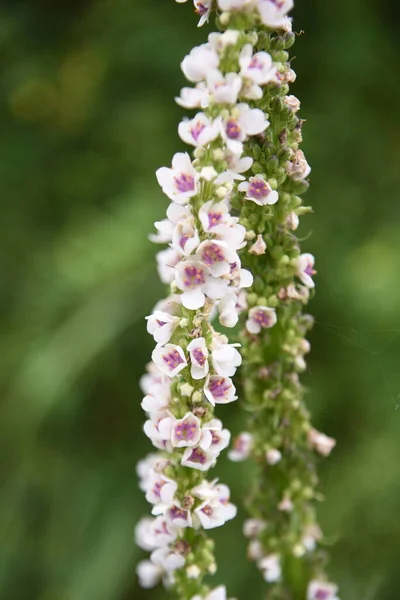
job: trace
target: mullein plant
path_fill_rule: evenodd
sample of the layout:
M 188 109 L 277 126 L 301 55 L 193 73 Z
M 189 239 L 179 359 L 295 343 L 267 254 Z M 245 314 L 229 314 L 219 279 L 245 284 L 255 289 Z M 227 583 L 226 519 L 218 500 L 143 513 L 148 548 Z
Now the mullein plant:
M 208 42 L 192 49 L 180 65 L 190 85 L 182 89 L 177 104 L 197 112 L 193 118 L 184 118 L 177 128 L 182 141 L 194 148 L 193 153 L 177 152 L 170 168 L 162 167 L 156 173 L 160 186 L 170 201 L 166 218 L 156 223 L 152 241 L 169 245 L 157 254 L 158 271 L 162 282 L 169 286 L 168 296 L 157 304 L 146 322 L 156 345 L 141 384 L 144 395 L 142 406 L 148 416 L 143 429 L 157 450 L 138 463 L 140 485 L 152 507 L 152 516 L 143 518 L 136 527 L 136 542 L 151 555 L 137 566 L 141 586 L 154 587 L 160 580 L 181 600 L 227 600 L 226 587 L 208 588 L 203 577 L 216 571 L 212 540 L 207 530 L 220 526 L 237 515 L 227 486 L 208 473 L 215 465 L 221 451 L 229 447 L 231 435 L 219 419 L 229 407 L 218 407 L 238 400 L 232 377 L 240 366 L 240 403 L 248 416 L 246 428 L 233 442 L 228 454 L 232 461 L 252 460 L 257 476 L 246 505 L 249 517 L 244 526 L 249 558 L 255 561 L 268 585 L 267 597 L 272 600 L 337 600 L 337 586 L 328 582 L 324 573 L 324 555 L 319 548 L 322 537 L 312 502 L 318 498 L 315 453 L 327 456 L 336 442 L 311 426 L 298 375 L 306 368 L 304 356 L 310 348 L 305 336 L 312 325 L 312 317 L 303 312 L 314 290 L 314 257 L 301 251 L 295 234 L 300 216 L 310 211 L 299 198 L 308 189 L 309 166 L 299 145 L 302 140 L 299 99 L 289 94 L 289 84 L 295 80 L 287 51 L 295 41 L 288 12 L 293 8 L 293 0 L 194 0 L 201 26 L 215 10 L 219 32 L 209 34 Z M 217 321 L 232 336 L 216 331 L 212 323 Z

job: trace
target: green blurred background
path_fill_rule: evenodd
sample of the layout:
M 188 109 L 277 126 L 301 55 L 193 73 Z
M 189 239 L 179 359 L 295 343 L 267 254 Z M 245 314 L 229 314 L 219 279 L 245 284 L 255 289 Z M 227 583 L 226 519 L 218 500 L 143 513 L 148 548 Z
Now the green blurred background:
M 132 543 L 133 524 L 148 508 L 136 485 L 135 462 L 151 448 L 143 435 L 138 380 L 153 346 L 142 320 L 164 292 L 155 275 L 154 248 L 147 240 L 153 221 L 163 216 L 167 203 L 155 182 L 154 169 L 169 163 L 173 153 L 183 148 L 175 130 L 183 112 L 172 101 L 184 82 L 178 63 L 194 44 L 204 41 L 208 29 L 197 30 L 191 4 L 179 6 L 172 0 L 8 0 L 0 2 L 1 92 L 0 174 L 2 183 L 1 340 L 1 402 L 0 597 L 5 600 L 120 600 L 165 598 L 161 590 L 142 592 L 136 584 L 135 562 L 144 555 Z M 313 350 L 305 378 L 316 426 L 339 439 L 333 456 L 319 465 L 326 501 L 320 507 L 321 520 L 332 546 L 331 576 L 340 582 L 342 600 L 399 600 L 400 409 L 400 227 L 399 4 L 377 0 L 297 0 L 294 29 L 305 31 L 296 44 L 293 66 L 299 76 L 292 91 L 302 99 L 301 117 L 306 118 L 304 149 L 313 168 L 307 200 L 317 212 L 303 219 L 304 248 L 317 254 L 318 294 L 311 307 L 317 322 L 311 337 Z M 254 566 L 247 563 L 240 533 L 243 515 L 216 533 L 220 570 L 214 580 L 228 583 L 230 592 L 241 598 L 262 598 L 263 584 Z M 229 465 L 224 457 L 217 470 L 232 487 L 234 498 L 245 492 L 249 476 L 244 465 Z M 231 405 L 219 413 L 235 432 L 241 428 L 239 407 Z

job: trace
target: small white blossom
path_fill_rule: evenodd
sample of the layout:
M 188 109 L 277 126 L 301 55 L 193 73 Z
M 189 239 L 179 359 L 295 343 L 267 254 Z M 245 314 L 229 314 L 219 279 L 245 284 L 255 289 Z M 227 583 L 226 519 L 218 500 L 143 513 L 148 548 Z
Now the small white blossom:
M 205 339 L 202 337 L 191 340 L 187 348 L 190 355 L 191 365 L 191 375 L 193 379 L 197 380 L 205 378 L 208 374 L 209 370 L 208 355 L 208 350 Z
M 204 597 L 197 595 L 191 598 L 191 600 L 227 600 L 226 589 L 224 586 L 219 586 L 213 590 L 208 594 Z
M 158 344 L 163 345 L 169 341 L 174 331 L 179 324 L 180 318 L 161 311 L 155 311 L 152 315 L 146 317 L 147 321 L 147 330 Z
M 162 167 L 156 171 L 156 176 L 159 184 L 162 188 L 163 192 L 172 200 L 180 204 L 184 204 L 188 202 L 191 197 L 197 193 L 197 184 L 198 174 L 192 164 L 189 154 L 185 153 L 176 153 L 173 158 L 172 163 L 172 168 Z
M 245 537 L 249 538 L 256 537 L 264 530 L 266 526 L 265 522 L 259 519 L 248 519 L 244 522 L 243 529 L 243 533 Z
M 246 327 L 248 332 L 252 334 L 256 334 L 260 333 L 261 329 L 270 328 L 276 324 L 277 320 L 275 309 L 273 308 L 262 306 L 257 306 L 250 309 L 249 313 L 249 317 L 246 323 Z
M 184 556 L 175 548 L 170 546 L 171 547 L 160 548 L 153 551 L 151 555 L 151 561 L 157 566 L 161 568 L 167 572 L 172 572 L 184 566 L 185 562 Z
M 235 394 L 236 390 L 231 379 L 228 377 L 224 377 L 217 375 L 212 375 L 207 379 L 204 391 L 204 393 L 209 402 L 213 405 L 218 404 L 226 404 L 234 401 L 238 398 Z
M 274 449 L 272 448 L 266 451 L 266 460 L 268 464 L 273 465 L 277 464 L 281 459 L 282 458 L 282 454 L 278 449 Z
M 200 244 L 197 250 L 196 257 L 210 269 L 211 274 L 215 277 L 220 277 L 229 273 L 230 273 L 230 265 L 238 261 L 239 259 L 235 251 L 231 249 L 229 245 L 226 242 L 218 240 L 206 240 Z
M 296 97 L 293 95 L 287 95 L 289 96 L 285 96 L 284 101 L 285 105 L 289 108 L 295 113 L 300 109 L 300 100 Z
M 201 423 L 197 417 L 189 411 L 184 417 L 175 421 L 172 426 L 171 435 L 171 442 L 174 447 L 192 447 L 197 445 L 201 436 Z
M 263 24 L 271 28 L 284 29 L 290 27 L 290 20 L 287 16 L 287 14 L 293 7 L 293 0 L 258 0 L 258 8 Z
M 266 556 L 259 561 L 258 565 L 263 574 L 264 579 L 269 583 L 275 582 L 280 580 L 281 576 L 281 568 L 280 559 L 279 555 L 275 554 L 270 554 L 272 555 Z
M 234 73 L 230 73 L 223 75 L 218 69 L 215 69 L 207 71 L 206 78 L 207 87 L 210 93 L 210 103 L 217 104 L 236 104 L 239 93 L 242 86 L 242 80 L 239 74 Z
M 264 175 L 260 174 L 253 177 L 250 177 L 248 182 L 239 183 L 238 190 L 246 193 L 245 198 L 261 206 L 270 205 L 277 203 L 279 197 L 277 191 L 273 190 L 269 184 L 265 179 Z
M 219 299 L 223 297 L 227 289 L 227 284 L 222 280 L 212 276 L 209 268 L 199 261 L 185 261 L 175 267 L 175 280 L 178 288 L 182 290 L 181 301 L 184 307 L 191 310 L 195 310 L 204 306 L 206 296 L 212 299 Z
M 162 283 L 169 284 L 173 282 L 175 274 L 175 267 L 181 259 L 181 254 L 172 248 L 168 248 L 161 251 L 156 254 L 157 267 L 158 273 Z
M 242 359 L 240 354 L 236 348 L 241 346 L 238 344 L 230 344 L 221 342 L 219 336 L 214 336 L 213 340 L 212 359 L 212 363 L 215 371 L 218 375 L 230 377 L 234 376 L 237 368 L 241 365 Z
M 138 563 L 136 569 L 139 581 L 139 585 L 143 588 L 149 589 L 155 587 L 159 582 L 163 574 L 163 569 L 155 565 L 152 561 L 148 560 L 143 560 Z
M 205 24 L 204 23 L 208 22 L 211 12 L 212 4 L 212 0 L 194 0 L 195 11 L 200 17 L 198 24 L 198 28 Z
M 174 377 L 183 369 L 187 366 L 187 361 L 183 350 L 180 346 L 172 344 L 167 344 L 162 347 L 157 347 L 153 350 L 152 357 L 154 362 L 160 370 L 163 373 L 169 377 Z
M 198 446 L 193 448 L 187 448 L 184 453 L 181 460 L 181 464 L 184 466 L 196 469 L 202 471 L 208 471 L 211 466 L 215 463 L 215 456 L 212 452 L 204 450 Z
M 185 87 L 181 89 L 180 96 L 175 98 L 176 103 L 182 107 L 187 109 L 204 108 L 208 107 L 208 100 L 209 92 L 204 82 L 202 82 L 193 87 Z
M 229 459 L 234 462 L 240 462 L 246 460 L 249 456 L 251 452 L 253 445 L 253 437 L 250 433 L 246 432 L 242 432 L 235 438 L 232 449 L 229 451 L 228 456 Z
M 308 433 L 308 440 L 312 448 L 314 448 L 317 452 L 323 456 L 328 456 L 336 444 L 336 440 L 315 429 L 316 428 L 311 428 Z
M 257 85 L 263 85 L 276 80 L 276 68 L 273 64 L 271 56 L 266 52 L 263 51 L 253 54 L 253 48 L 251 44 L 246 44 L 242 49 L 239 56 L 240 74 L 244 77 L 249 79 Z
M 190 53 L 182 60 L 181 67 L 183 73 L 188 80 L 192 82 L 199 82 L 205 79 L 206 75 L 212 70 L 217 69 L 219 62 L 219 56 L 209 44 L 203 44 L 193 48 Z
M 338 595 L 337 597 L 338 586 L 334 584 L 327 582 L 314 580 L 309 583 L 307 594 L 307 600 L 339 600 Z
M 286 219 L 286 223 L 287 227 L 293 231 L 294 231 L 298 228 L 299 222 L 299 218 L 297 214 L 293 211 L 288 214 L 288 215 Z
M 299 278 L 302 282 L 307 288 L 312 288 L 316 285 L 311 277 L 317 273 L 314 269 L 315 260 L 313 255 L 309 253 L 304 253 L 299 256 L 297 260 L 297 269 L 296 273 Z
M 221 128 L 221 133 L 226 142 L 228 150 L 237 155 L 241 154 L 243 150 L 243 142 L 250 136 L 261 134 L 269 126 L 269 122 L 265 117 L 265 113 L 259 109 L 251 109 L 246 103 L 241 103 L 233 110 L 230 116 L 222 121 Z
M 192 119 L 185 119 L 178 125 L 178 133 L 182 140 L 188 144 L 196 147 L 200 147 L 208 145 L 212 141 L 219 135 L 219 123 L 218 119 L 213 122 L 208 119 L 204 113 L 199 113 Z

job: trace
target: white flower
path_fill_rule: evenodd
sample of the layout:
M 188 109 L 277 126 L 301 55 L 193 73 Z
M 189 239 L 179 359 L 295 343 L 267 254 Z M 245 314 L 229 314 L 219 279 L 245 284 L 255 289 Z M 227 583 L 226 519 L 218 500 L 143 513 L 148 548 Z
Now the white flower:
M 182 140 L 188 144 L 198 147 L 205 146 L 215 139 L 219 133 L 219 123 L 218 119 L 213 122 L 208 119 L 204 113 L 198 113 L 192 120 L 185 119 L 178 125 L 178 133 Z
M 226 592 L 226 588 L 223 586 L 219 586 L 210 592 L 207 596 L 203 597 L 197 595 L 191 598 L 191 600 L 227 600 Z
M 242 86 L 242 80 L 239 74 L 233 73 L 229 73 L 224 75 L 217 69 L 213 69 L 206 72 L 206 79 L 207 87 L 210 93 L 210 102 L 217 104 L 236 104 L 239 92 Z
M 200 439 L 201 433 L 201 423 L 197 417 L 189 411 L 183 418 L 174 420 L 171 431 L 171 442 L 174 447 L 192 447 L 197 445 Z
M 254 334 L 259 334 L 262 328 L 271 328 L 276 324 L 277 320 L 275 309 L 273 308 L 262 306 L 257 306 L 250 309 L 249 314 L 248 313 L 249 318 L 246 322 L 246 327 L 249 333 Z
M 206 233 L 212 234 L 224 241 L 232 248 L 239 249 L 242 245 L 246 231 L 245 227 L 239 224 L 238 218 L 230 216 L 228 207 L 225 202 L 213 202 L 212 200 L 203 204 L 199 211 L 199 217 L 203 228 Z
M 179 262 L 181 258 L 181 254 L 176 251 L 177 250 L 170 248 L 161 251 L 156 254 L 157 268 L 159 276 L 162 282 L 166 284 L 171 284 L 174 279 L 175 271 L 175 265 Z
M 189 510 L 183 509 L 176 503 L 170 507 L 167 512 L 166 515 L 173 525 L 173 526 L 177 528 L 181 528 L 192 527 L 192 521 L 191 516 Z
M 340 600 L 337 596 L 338 587 L 334 584 L 326 582 L 314 580 L 309 583 L 307 594 L 307 600 Z
M 234 250 L 232 250 L 226 242 L 217 240 L 206 240 L 201 243 L 197 250 L 196 257 L 210 269 L 211 274 L 215 277 L 220 277 L 230 273 L 230 265 L 238 261 L 239 260 L 238 256 Z
M 213 340 L 212 359 L 212 363 L 215 371 L 218 375 L 232 377 L 235 373 L 237 368 L 241 365 L 242 359 L 240 354 L 236 348 L 241 346 L 238 344 L 221 343 L 219 336 L 214 336 Z
M 253 163 L 253 159 L 250 157 L 240 157 L 236 154 L 227 151 L 225 154 L 225 159 L 228 165 L 228 169 L 226 173 L 226 177 L 230 177 L 234 180 L 245 180 L 244 176 L 240 174 L 249 170 Z
M 172 168 L 162 167 L 156 171 L 156 176 L 159 184 L 162 188 L 163 192 L 172 200 L 180 204 L 186 204 L 193 195 L 197 194 L 197 184 L 198 174 L 192 165 L 190 157 L 188 153 L 176 153 L 173 158 L 172 163 Z
M 281 568 L 279 555 L 275 554 L 270 554 L 272 555 L 266 556 L 259 561 L 258 566 L 262 572 L 265 580 L 270 583 L 280 580 L 281 576 Z
M 228 29 L 222 33 L 216 32 L 209 33 L 208 40 L 212 48 L 221 53 L 229 46 L 237 44 L 240 34 L 238 30 Z
M 314 269 L 315 260 L 313 255 L 309 253 L 303 253 L 298 257 L 297 262 L 297 269 L 296 273 L 304 285 L 308 288 L 312 288 L 316 285 L 311 277 L 317 273 Z
M 161 579 L 164 570 L 149 560 L 143 560 L 138 563 L 136 569 L 139 581 L 139 585 L 143 588 L 148 589 L 154 587 L 158 584 Z
M 192 82 L 199 82 L 205 79 L 206 75 L 212 70 L 217 69 L 219 64 L 219 56 L 209 44 L 203 44 L 193 48 L 190 53 L 182 60 L 181 67 L 182 71 L 187 79 Z
M 228 429 L 223 429 L 221 420 L 214 419 L 203 426 L 202 436 L 199 444 L 202 449 L 209 451 L 216 456 L 229 445 L 231 435 Z
M 172 344 L 167 344 L 162 347 L 157 347 L 153 350 L 152 359 L 160 370 L 169 377 L 174 377 L 183 369 L 187 366 L 187 361 L 183 350 L 180 346 Z
M 312 448 L 314 448 L 317 452 L 323 456 L 328 456 L 336 444 L 336 440 L 315 429 L 316 428 L 311 428 L 308 433 L 308 440 Z
M 316 547 L 316 542 L 322 538 L 322 532 L 319 526 L 315 523 L 314 523 L 307 526 L 303 534 L 302 543 L 307 552 L 313 552 Z
M 281 28 L 285 29 L 290 26 L 290 20 L 287 16 L 287 14 L 293 7 L 293 0 L 258 0 L 258 8 L 263 24 L 271 28 Z
M 176 251 L 181 253 L 185 256 L 189 255 L 196 249 L 200 242 L 198 231 L 195 227 L 193 217 L 191 216 L 178 222 L 173 231 L 172 242 L 171 246 Z
M 287 173 L 293 180 L 297 181 L 305 179 L 311 173 L 311 168 L 308 163 L 302 150 L 297 150 L 293 159 L 287 163 L 286 169 Z
M 204 306 L 206 296 L 212 299 L 219 299 L 223 297 L 226 292 L 227 286 L 226 282 L 212 276 L 208 267 L 198 261 L 186 261 L 177 265 L 175 269 L 175 280 L 178 288 L 182 290 L 181 301 L 183 306 L 190 310 L 195 310 Z
M 244 77 L 259 85 L 263 85 L 272 81 L 276 81 L 276 68 L 273 64 L 271 56 L 266 52 L 258 52 L 253 55 L 253 48 L 251 44 L 246 44 L 242 49 L 239 56 L 240 74 Z
M 180 320 L 179 317 L 176 317 L 164 312 L 156 310 L 152 315 L 146 317 L 147 321 L 147 330 L 158 344 L 163 345 L 169 341 L 174 331 L 179 324 Z
M 273 190 L 269 184 L 265 179 L 264 175 L 260 174 L 253 177 L 250 177 L 248 182 L 239 183 L 238 190 L 246 193 L 245 199 L 250 200 L 259 205 L 262 206 L 275 204 L 278 200 L 279 196 L 277 191 Z
M 204 450 L 198 446 L 193 448 L 187 448 L 184 453 L 181 460 L 182 465 L 202 471 L 208 471 L 211 466 L 215 463 L 215 455 L 211 452 Z
M 228 150 L 235 154 L 240 155 L 243 150 L 243 142 L 250 136 L 257 135 L 263 132 L 269 126 L 269 122 L 265 117 L 265 113 L 259 109 L 251 109 L 246 103 L 241 103 L 233 110 L 231 116 L 224 120 L 221 126 L 221 133 L 226 142 Z
M 292 501 L 288 496 L 284 496 L 277 506 L 280 511 L 285 512 L 290 512 L 292 511 L 294 506 Z
M 277 464 L 281 459 L 282 458 L 282 454 L 279 450 L 275 449 L 268 449 L 266 453 L 266 459 L 268 463 L 268 464 L 273 465 Z
M 194 87 L 185 87 L 181 89 L 180 96 L 175 98 L 176 103 L 182 107 L 187 109 L 202 108 L 200 107 L 206 108 L 208 105 L 208 100 L 209 92 L 203 81 Z
M 228 377 L 224 377 L 217 375 L 211 375 L 207 380 L 204 390 L 204 393 L 209 402 L 214 406 L 216 404 L 226 404 L 234 401 L 238 398 L 235 394 L 236 390 L 231 379 Z
M 263 234 L 258 234 L 257 237 L 256 242 L 253 243 L 249 249 L 249 253 L 256 255 L 264 255 L 267 247 L 262 235 Z
M 202 337 L 191 340 L 187 348 L 190 355 L 191 365 L 191 375 L 193 379 L 198 380 L 206 377 L 209 371 L 208 355 L 208 351 L 205 339 Z
M 176 532 L 173 528 L 170 521 L 162 516 L 154 518 L 146 517 L 140 520 L 136 526 L 135 531 L 135 541 L 138 546 L 145 550 L 150 551 L 169 544 L 175 540 L 177 536 Z
M 253 438 L 251 434 L 247 432 L 241 432 L 235 439 L 233 444 L 233 448 L 229 451 L 228 456 L 229 459 L 234 462 L 240 462 L 246 460 L 249 456 L 253 446 Z
M 266 526 L 265 522 L 259 519 L 248 519 L 244 522 L 243 529 L 243 533 L 245 537 L 249 538 L 256 537 L 264 530 Z
M 220 301 L 218 306 L 219 314 L 219 320 L 222 326 L 230 328 L 233 327 L 237 324 L 239 318 L 237 308 L 237 296 L 234 291 L 229 291 Z
M 177 487 L 176 482 L 160 474 L 154 473 L 150 475 L 148 482 L 148 487 L 146 495 L 146 500 L 150 503 L 154 505 L 153 514 L 161 514 L 172 504 Z
M 184 566 L 185 562 L 184 556 L 176 549 L 172 547 L 164 547 L 156 550 L 152 552 L 151 557 L 151 561 L 157 566 L 168 572 L 172 572 Z
M 204 529 L 210 529 L 221 526 L 227 521 L 232 519 L 236 516 L 237 510 L 235 506 L 229 502 L 230 498 L 230 491 L 227 485 L 205 482 L 192 490 L 192 494 L 203 500 L 202 504 L 196 508 L 194 512 L 198 518 L 201 524 Z
M 204 23 L 208 22 L 211 11 L 212 4 L 212 0 L 194 0 L 195 12 L 201 17 L 198 23 L 198 27 L 201 27 Z

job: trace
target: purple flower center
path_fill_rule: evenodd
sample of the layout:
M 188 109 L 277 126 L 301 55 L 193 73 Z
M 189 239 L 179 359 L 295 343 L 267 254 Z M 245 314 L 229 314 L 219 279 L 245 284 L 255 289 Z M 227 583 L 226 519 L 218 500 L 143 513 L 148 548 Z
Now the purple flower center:
M 187 511 L 184 510 L 179 508 L 175 506 L 170 509 L 169 514 L 172 520 L 173 519 L 182 519 L 186 520 L 187 516 Z
M 180 175 L 174 178 L 176 189 L 181 193 L 190 192 L 188 191 L 193 191 L 195 187 L 194 177 L 191 175 L 183 173 L 180 174 Z
M 269 327 L 269 326 L 271 322 L 271 318 L 269 314 L 262 310 L 258 310 L 253 316 L 253 320 L 257 322 L 260 326 L 265 328 Z
M 254 55 L 251 60 L 248 67 L 250 69 L 257 69 L 261 70 L 263 68 L 263 64 L 262 62 L 257 55 Z
M 183 422 L 175 427 L 175 435 L 178 439 L 183 440 L 193 440 L 195 437 L 197 432 L 197 428 L 196 424 L 187 422 Z
M 166 354 L 162 357 L 164 362 L 169 368 L 171 371 L 184 362 L 181 356 L 177 350 L 173 350 L 173 351 L 167 354 Z
M 213 243 L 209 243 L 204 249 L 202 253 L 202 259 L 205 264 L 209 266 L 217 262 L 221 262 L 225 260 L 224 254 L 222 248 L 218 245 Z
M 169 535 L 169 533 L 167 527 L 166 521 L 163 521 L 161 525 L 161 528 L 156 528 L 155 531 L 156 534 L 164 534 Z
M 190 131 L 193 138 L 193 139 L 197 142 L 200 135 L 205 128 L 207 126 L 199 121 L 198 121 L 191 127 Z
M 210 382 L 209 389 L 213 397 L 220 398 L 225 397 L 231 387 L 231 384 L 223 378 L 216 377 Z
M 226 126 L 226 132 L 227 136 L 231 139 L 236 139 L 240 136 L 241 132 L 241 128 L 238 122 L 234 119 L 229 119 Z
M 250 182 L 248 190 L 248 196 L 258 199 L 266 197 L 269 194 L 270 190 L 269 186 L 265 180 L 261 179 L 255 179 Z
M 161 490 L 164 485 L 164 482 L 156 482 L 152 490 L 154 495 L 158 498 L 160 498 Z
M 189 458 L 189 461 L 196 463 L 203 464 L 205 464 L 206 460 L 206 456 L 205 456 L 204 452 L 202 452 L 200 448 L 194 448 Z
M 157 319 L 156 321 L 159 326 L 161 327 L 167 324 L 165 323 L 167 322 L 164 322 L 160 320 Z
M 189 236 L 185 234 L 180 238 L 179 243 L 179 244 L 182 249 L 183 250 L 187 241 L 189 240 Z
M 215 226 L 219 224 L 221 222 L 223 215 L 221 212 L 209 212 L 208 215 L 209 227 L 210 229 Z
M 311 263 L 310 262 L 304 270 L 304 273 L 311 277 L 311 276 L 315 274 L 315 272 Z
M 208 9 L 200 2 L 197 2 L 196 5 L 195 12 L 200 16 L 202 16 L 207 13 Z
M 214 431 L 211 431 L 212 441 L 212 445 L 217 445 L 221 440 L 220 436 Z
M 193 356 L 200 366 L 204 366 L 204 365 L 206 361 L 206 356 L 202 350 L 203 349 L 197 348 L 195 348 L 192 352 L 192 354 Z
M 328 600 L 330 595 L 330 593 L 328 590 L 324 590 L 320 588 L 321 589 L 318 589 L 315 595 L 315 599 L 318 600 Z
M 205 515 L 210 517 L 213 514 L 213 510 L 211 506 L 209 505 L 205 505 L 201 510 Z
M 184 283 L 186 287 L 192 287 L 206 283 L 205 282 L 205 278 L 204 271 L 200 268 L 193 266 L 187 266 L 184 270 L 185 276 Z

